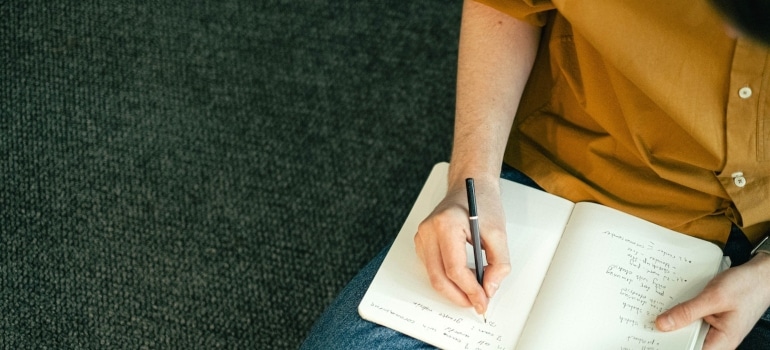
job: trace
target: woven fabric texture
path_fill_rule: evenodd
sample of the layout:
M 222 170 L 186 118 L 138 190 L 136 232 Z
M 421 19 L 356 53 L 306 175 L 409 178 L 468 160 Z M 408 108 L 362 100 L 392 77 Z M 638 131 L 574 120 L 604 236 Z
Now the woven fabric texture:
M 427 0 L 411 2 L 381 1 L 225 0 L 215 1 L 0 1 L 0 349 L 224 348 L 295 349 L 318 316 L 349 278 L 396 235 L 433 164 L 449 158 L 452 128 L 455 71 L 461 2 Z

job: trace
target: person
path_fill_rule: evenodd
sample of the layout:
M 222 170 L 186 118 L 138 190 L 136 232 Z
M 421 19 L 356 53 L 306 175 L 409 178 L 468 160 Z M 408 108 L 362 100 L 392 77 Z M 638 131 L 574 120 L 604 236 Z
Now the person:
M 499 175 L 538 187 L 573 201 L 594 201 L 683 233 L 720 244 L 736 266 L 716 276 L 699 295 L 666 311 L 655 320 L 659 331 L 673 331 L 702 318 L 711 325 L 704 349 L 770 348 L 770 254 L 749 255 L 750 248 L 770 231 L 770 55 L 769 2 L 758 0 L 702 0 L 685 2 L 604 0 L 575 2 L 528 0 L 466 0 L 463 6 L 458 63 L 455 126 L 447 196 L 420 225 L 415 237 L 416 252 L 427 270 L 432 286 L 455 304 L 474 307 L 481 315 L 510 269 L 506 238 L 505 226 L 498 181 Z M 384 251 L 351 282 L 315 325 L 302 347 L 308 348 L 423 348 L 423 343 L 359 319 L 355 309 L 384 255 Z M 464 178 L 475 178 L 479 211 L 485 213 L 480 229 L 488 261 L 482 286 L 465 264 L 464 246 L 469 239 Z

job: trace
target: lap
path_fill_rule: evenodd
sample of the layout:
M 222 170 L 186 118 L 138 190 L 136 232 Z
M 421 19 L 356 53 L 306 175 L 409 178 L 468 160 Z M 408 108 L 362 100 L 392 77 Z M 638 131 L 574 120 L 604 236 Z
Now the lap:
M 358 315 L 357 308 L 366 291 L 371 283 L 389 248 L 386 247 L 365 267 L 359 272 L 343 290 L 317 321 L 300 349 L 436 349 L 425 343 L 392 330 L 364 320 Z

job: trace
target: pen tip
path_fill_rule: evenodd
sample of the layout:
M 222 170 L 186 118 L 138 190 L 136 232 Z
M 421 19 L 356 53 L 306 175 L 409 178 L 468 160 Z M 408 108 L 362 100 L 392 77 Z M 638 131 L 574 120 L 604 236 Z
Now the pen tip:
M 487 321 L 486 314 L 483 314 L 483 318 L 486 325 Z

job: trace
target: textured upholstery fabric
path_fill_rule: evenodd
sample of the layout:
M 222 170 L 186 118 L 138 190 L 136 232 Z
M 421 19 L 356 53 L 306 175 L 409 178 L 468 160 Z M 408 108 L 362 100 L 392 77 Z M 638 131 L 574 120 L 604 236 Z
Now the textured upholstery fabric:
M 432 0 L 408 2 L 230 0 L 202 2 L 146 1 L 31 1 L 0 2 L 0 348 L 225 348 L 296 349 L 317 316 L 355 273 L 395 236 L 433 163 L 449 159 L 452 125 L 456 49 L 461 3 Z

